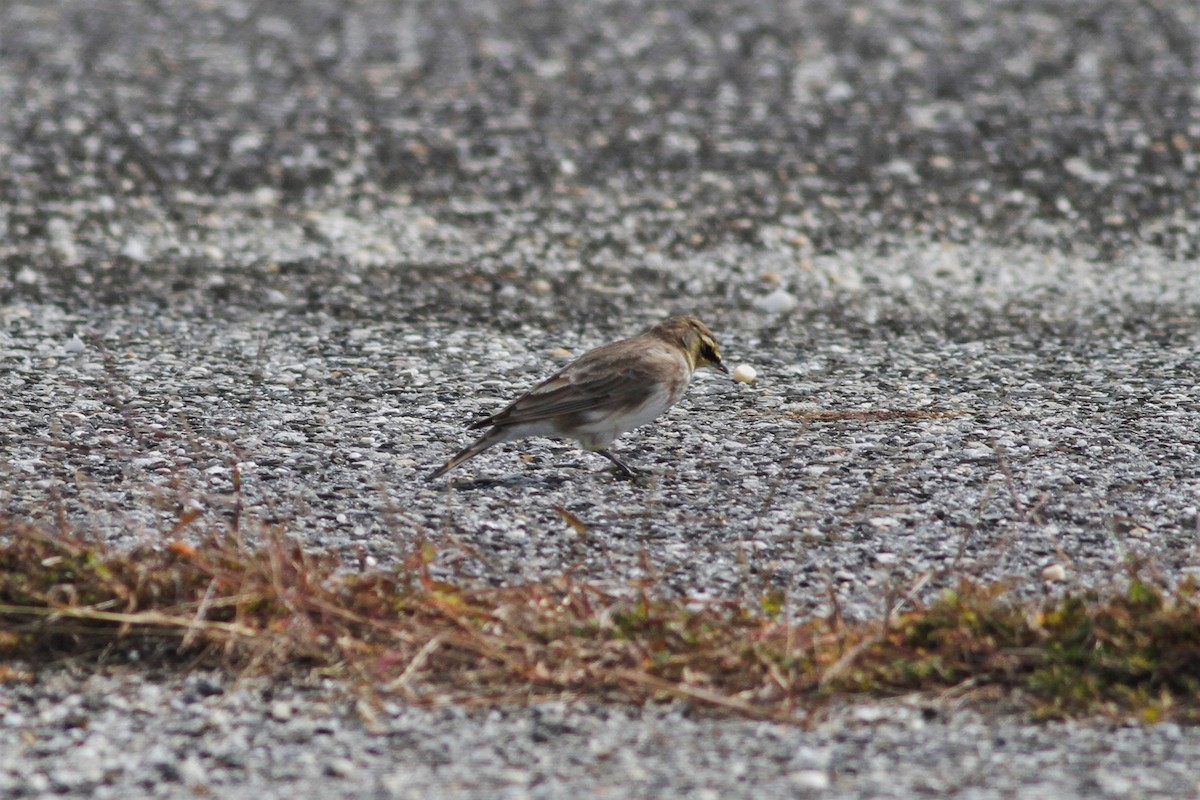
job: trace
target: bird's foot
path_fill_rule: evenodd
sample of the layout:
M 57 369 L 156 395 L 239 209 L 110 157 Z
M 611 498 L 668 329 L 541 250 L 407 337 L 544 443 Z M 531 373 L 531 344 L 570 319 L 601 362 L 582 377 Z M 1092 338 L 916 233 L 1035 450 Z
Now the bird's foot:
M 619 473 L 627 478 L 634 479 L 645 476 L 648 472 L 633 467 L 619 459 L 614 454 L 607 450 L 597 450 L 596 452 L 609 460 L 616 466 Z

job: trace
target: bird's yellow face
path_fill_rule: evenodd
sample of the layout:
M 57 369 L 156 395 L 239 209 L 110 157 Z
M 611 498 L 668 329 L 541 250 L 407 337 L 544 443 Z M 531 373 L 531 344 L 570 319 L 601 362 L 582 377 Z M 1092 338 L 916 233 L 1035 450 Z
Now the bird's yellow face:
M 704 366 L 728 373 L 727 369 L 722 362 L 720 347 L 712 333 L 705 324 L 694 317 L 682 316 L 668 319 L 648 331 L 646 336 L 655 336 L 670 342 L 684 351 L 693 371 Z
M 694 317 L 678 318 L 678 322 L 683 329 L 681 333 L 681 341 L 694 370 L 703 367 L 709 367 L 728 374 L 728 369 L 723 365 L 720 347 L 712 333 L 706 325 Z
M 700 333 L 692 343 L 691 359 L 696 368 L 705 367 L 710 367 L 725 373 L 729 373 L 722 361 L 720 347 L 710 333 Z

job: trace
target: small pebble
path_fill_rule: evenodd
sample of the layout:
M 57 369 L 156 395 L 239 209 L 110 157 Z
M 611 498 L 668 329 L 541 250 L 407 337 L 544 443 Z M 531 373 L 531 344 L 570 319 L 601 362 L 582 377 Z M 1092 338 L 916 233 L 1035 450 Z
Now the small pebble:
M 178 764 L 178 771 L 180 780 L 187 785 L 195 787 L 202 786 L 207 782 L 208 776 L 207 772 L 204 767 L 197 758 L 193 756 L 189 756 Z
M 756 370 L 751 366 L 747 364 L 740 364 L 733 370 L 733 378 L 736 382 L 745 383 L 752 383 L 756 380 L 757 374 Z
M 1066 574 L 1065 568 L 1059 564 L 1053 564 L 1044 568 L 1042 572 L 1042 580 L 1048 582 L 1057 582 L 1065 580 Z
M 150 257 L 148 244 L 142 238 L 130 237 L 124 244 L 120 252 L 124 256 L 134 261 L 141 262 L 149 261 Z
M 762 311 L 775 314 L 788 312 L 794 309 L 800 303 L 795 296 L 783 289 L 779 288 L 756 301 L 755 306 Z
M 811 791 L 822 791 L 829 787 L 830 781 L 826 772 L 822 770 L 810 769 L 806 769 L 793 773 L 790 777 L 791 781 L 796 787 Z

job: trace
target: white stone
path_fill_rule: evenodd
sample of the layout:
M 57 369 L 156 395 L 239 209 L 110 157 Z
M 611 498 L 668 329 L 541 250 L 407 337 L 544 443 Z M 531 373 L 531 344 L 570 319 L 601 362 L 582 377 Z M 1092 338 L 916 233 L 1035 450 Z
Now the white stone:
M 1060 564 L 1053 564 L 1046 567 L 1042 570 L 1042 580 L 1048 582 L 1057 582 L 1065 580 L 1066 576 L 1065 568 Z
M 780 288 L 758 299 L 755 304 L 758 309 L 767 313 L 778 314 L 787 312 L 796 308 L 799 303 L 798 299 L 786 290 Z
M 747 364 L 740 364 L 734 370 L 732 374 L 734 380 L 741 383 L 752 383 L 756 380 L 757 374 L 756 370 L 751 366 Z

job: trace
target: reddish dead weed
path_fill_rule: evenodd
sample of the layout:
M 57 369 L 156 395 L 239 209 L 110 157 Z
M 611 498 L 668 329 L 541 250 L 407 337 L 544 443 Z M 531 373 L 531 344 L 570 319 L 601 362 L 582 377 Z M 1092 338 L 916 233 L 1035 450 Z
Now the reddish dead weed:
M 28 661 L 138 654 L 138 659 L 187 665 L 217 663 L 233 671 L 287 677 L 301 670 L 336 676 L 374 697 L 395 696 L 422 705 L 518 703 L 557 697 L 636 703 L 674 699 L 745 717 L 800 723 L 819 702 L 833 697 L 961 690 L 962 686 L 1020 689 L 1042 717 L 1084 713 L 1138 714 L 1142 719 L 1194 718 L 1200 705 L 1200 608 L 1191 585 L 1170 594 L 1132 578 L 1127 589 L 1107 595 L 1068 595 L 1034 604 L 1009 601 L 1001 588 L 966 583 L 885 623 L 848 625 L 825 619 L 790 620 L 780 614 L 777 596 L 752 607 L 742 602 L 702 602 L 635 589 L 619 594 L 568 578 L 499 588 L 464 579 L 435 579 L 428 567 L 437 551 L 426 545 L 397 570 L 353 573 L 332 557 L 314 555 L 284 536 L 264 531 L 254 548 L 237 537 L 212 538 L 197 546 L 176 542 L 159 549 L 114 551 L 18 522 L 0 520 L 0 660 Z

